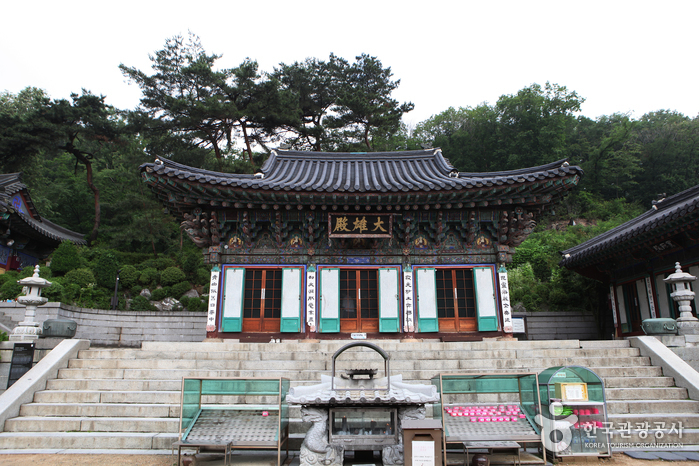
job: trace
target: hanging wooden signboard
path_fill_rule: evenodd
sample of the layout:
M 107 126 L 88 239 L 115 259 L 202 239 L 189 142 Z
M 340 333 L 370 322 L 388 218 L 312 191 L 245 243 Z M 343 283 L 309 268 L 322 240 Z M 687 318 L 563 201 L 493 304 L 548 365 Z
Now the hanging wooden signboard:
M 328 216 L 330 238 L 392 238 L 392 214 L 348 214 L 350 213 L 336 214 L 330 213 Z

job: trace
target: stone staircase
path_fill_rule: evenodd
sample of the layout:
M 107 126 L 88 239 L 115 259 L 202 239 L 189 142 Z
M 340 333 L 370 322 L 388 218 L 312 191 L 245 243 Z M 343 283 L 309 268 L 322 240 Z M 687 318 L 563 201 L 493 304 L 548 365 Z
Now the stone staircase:
M 143 343 L 143 349 L 113 349 L 95 348 L 83 351 L 54 379 L 48 381 L 46 389 L 36 393 L 33 402 L 22 406 L 19 417 L 7 420 L 0 436 L 0 450 L 115 449 L 168 450 L 178 435 L 179 401 L 182 377 L 289 377 L 292 386 L 319 383 L 321 373 L 331 375 L 332 354 L 348 341 L 314 341 L 274 343 L 239 343 L 234 341 L 193 343 Z M 401 374 L 407 383 L 426 383 L 439 373 L 488 372 L 539 372 L 551 366 L 579 365 L 590 368 L 605 380 L 609 417 L 614 433 L 613 442 L 674 443 L 699 444 L 699 401 L 689 400 L 686 389 L 675 387 L 673 378 L 663 377 L 661 368 L 655 367 L 626 341 L 494 341 L 470 342 L 405 341 L 383 340 L 374 342 L 390 354 L 390 375 Z M 338 373 L 344 368 L 379 367 L 383 371 L 383 363 L 376 353 L 362 348 L 358 354 L 347 351 L 338 358 Z M 292 449 L 298 447 L 306 429 L 297 410 L 291 410 Z M 507 396 L 489 395 L 488 402 L 511 401 Z M 268 399 L 248 397 L 247 403 L 266 404 Z M 629 432 L 618 427 L 630 422 Z

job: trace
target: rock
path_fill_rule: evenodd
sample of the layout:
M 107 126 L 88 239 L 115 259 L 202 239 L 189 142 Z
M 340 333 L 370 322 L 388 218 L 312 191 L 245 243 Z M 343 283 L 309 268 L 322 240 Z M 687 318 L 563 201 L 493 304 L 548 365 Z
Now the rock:
M 152 294 L 150 290 L 146 288 L 145 288 L 141 290 L 140 295 L 145 297 L 150 300 Z
M 157 301 L 152 303 L 158 310 L 163 311 L 173 311 L 182 310 L 182 304 L 178 300 L 174 298 L 168 297 L 161 301 Z
M 184 296 L 190 298 L 198 298 L 199 296 L 199 294 L 196 289 L 192 289 L 188 291 L 182 296 Z

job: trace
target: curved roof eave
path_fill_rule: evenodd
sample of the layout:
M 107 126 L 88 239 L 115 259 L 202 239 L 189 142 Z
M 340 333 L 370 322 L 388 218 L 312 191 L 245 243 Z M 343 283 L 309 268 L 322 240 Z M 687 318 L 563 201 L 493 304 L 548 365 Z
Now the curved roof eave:
M 283 151 L 274 150 L 257 175 L 226 174 L 189 167 L 169 160 L 159 159 L 154 162 L 141 165 L 140 171 L 214 185 L 222 185 L 264 190 L 359 193 L 411 191 L 418 187 L 420 191 L 443 191 L 469 189 L 478 185 L 488 186 L 530 182 L 558 177 L 582 176 L 583 172 L 580 167 L 569 166 L 565 159 L 541 166 L 509 171 L 485 173 L 460 173 L 443 157 L 440 148 L 415 151 L 356 153 L 342 153 Z M 313 167 L 314 174 L 310 177 L 298 172 L 298 167 Z

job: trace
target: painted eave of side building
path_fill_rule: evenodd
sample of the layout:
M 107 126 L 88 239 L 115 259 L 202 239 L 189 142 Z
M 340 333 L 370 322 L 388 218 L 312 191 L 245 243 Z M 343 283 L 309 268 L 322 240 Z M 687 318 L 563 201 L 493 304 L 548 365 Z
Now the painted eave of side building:
M 83 234 L 62 227 L 42 217 L 37 210 L 31 198 L 28 188 L 21 180 L 21 173 L 13 173 L 9 174 L 0 174 L 0 214 L 10 223 L 10 228 L 36 241 L 47 244 L 55 248 L 62 242 L 68 240 L 80 245 L 86 244 Z M 23 212 L 17 209 L 13 204 L 13 198 L 19 194 L 27 211 Z
M 659 235 L 670 234 L 690 224 L 699 222 L 699 184 L 686 190 L 657 202 L 648 211 L 621 225 L 597 236 L 574 247 L 561 252 L 563 258 L 558 265 L 577 270 L 591 267 L 604 261 L 611 254 L 617 252 L 620 248 L 629 251 L 649 245 L 658 239 Z

